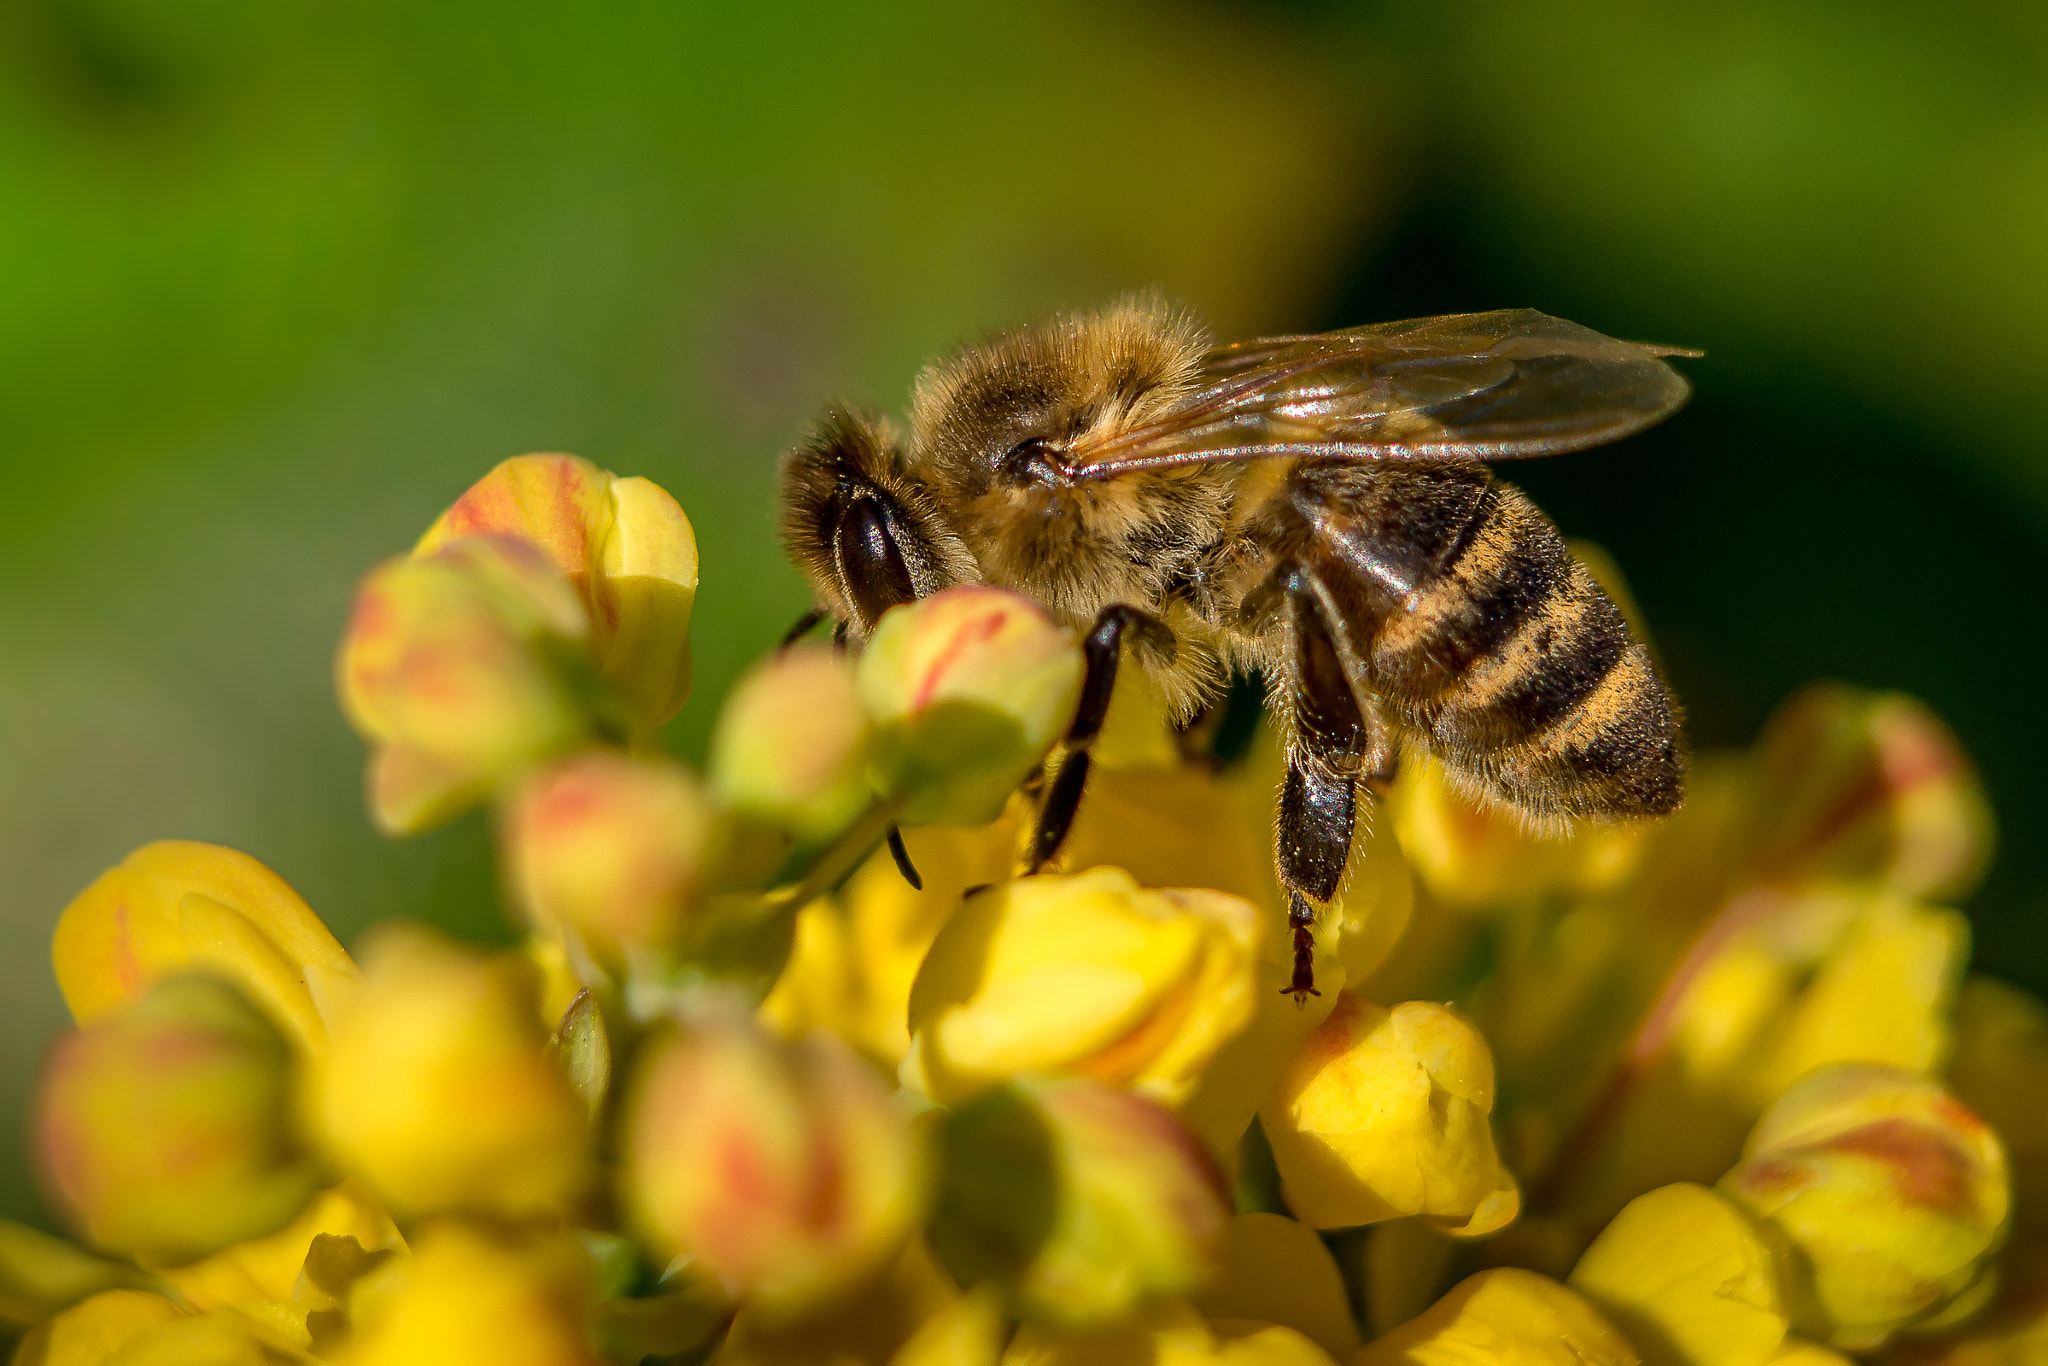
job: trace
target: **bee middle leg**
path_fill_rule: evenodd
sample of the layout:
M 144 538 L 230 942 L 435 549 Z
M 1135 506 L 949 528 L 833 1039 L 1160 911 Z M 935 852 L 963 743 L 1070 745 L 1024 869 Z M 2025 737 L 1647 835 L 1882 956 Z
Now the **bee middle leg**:
M 1289 922 L 1293 935 L 1294 961 L 1291 981 L 1282 990 L 1300 1002 L 1316 991 L 1313 972 L 1314 923 L 1318 907 L 1331 901 L 1339 890 L 1355 830 L 1357 788 L 1392 773 L 1390 734 L 1369 698 L 1362 703 L 1331 630 L 1334 615 L 1318 581 L 1297 566 L 1282 565 L 1274 582 L 1285 623 L 1287 712 L 1291 721 L 1289 768 L 1280 796 L 1276 834 L 1276 870 L 1289 895 Z
M 1028 872 L 1036 874 L 1054 856 L 1067 835 L 1081 799 L 1090 765 L 1089 749 L 1101 730 L 1111 701 L 1125 634 L 1170 661 L 1176 649 L 1173 633 L 1159 620 L 1131 606 L 1113 605 L 1103 610 L 1083 643 L 1085 670 L 1077 711 L 1064 740 L 1065 755 L 1046 795 L 1032 843 Z

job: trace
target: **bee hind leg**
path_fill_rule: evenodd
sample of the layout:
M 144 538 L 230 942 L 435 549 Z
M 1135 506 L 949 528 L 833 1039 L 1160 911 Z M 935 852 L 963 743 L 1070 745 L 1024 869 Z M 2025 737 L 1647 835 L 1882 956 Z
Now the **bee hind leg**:
M 1085 670 L 1077 711 L 1064 740 L 1066 754 L 1047 791 L 1032 844 L 1028 871 L 1035 874 L 1054 857 L 1066 836 L 1077 811 L 1091 762 L 1089 751 L 1107 716 L 1126 633 L 1153 653 L 1170 660 L 1177 649 L 1170 629 L 1150 615 L 1127 605 L 1113 605 L 1103 610 L 1083 643 Z
M 1290 763 L 1279 801 L 1275 851 L 1278 878 L 1289 894 L 1289 924 L 1293 935 L 1294 961 L 1291 981 L 1281 990 L 1301 1003 L 1315 993 L 1313 964 L 1315 908 L 1333 900 L 1341 885 L 1355 829 L 1358 784 L 1391 772 L 1392 752 L 1388 731 L 1369 695 L 1362 703 L 1330 623 L 1335 615 L 1321 584 L 1300 566 L 1280 565 L 1268 590 L 1286 610 L 1273 612 L 1285 629 Z

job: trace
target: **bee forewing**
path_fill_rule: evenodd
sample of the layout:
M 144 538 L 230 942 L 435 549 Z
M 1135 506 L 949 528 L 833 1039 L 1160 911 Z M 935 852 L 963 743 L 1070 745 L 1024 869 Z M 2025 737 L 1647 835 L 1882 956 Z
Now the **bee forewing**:
M 1532 310 L 1502 310 L 1369 326 L 1321 335 L 1266 338 L 1217 348 L 1202 361 L 1205 384 L 1146 425 L 1070 448 L 1066 459 L 1075 478 L 1100 478 L 1134 470 L 1281 455 L 1360 459 L 1505 459 L 1546 455 L 1598 445 L 1638 431 L 1675 411 L 1689 395 L 1688 382 L 1662 357 L 1700 354 L 1676 348 L 1620 341 Z

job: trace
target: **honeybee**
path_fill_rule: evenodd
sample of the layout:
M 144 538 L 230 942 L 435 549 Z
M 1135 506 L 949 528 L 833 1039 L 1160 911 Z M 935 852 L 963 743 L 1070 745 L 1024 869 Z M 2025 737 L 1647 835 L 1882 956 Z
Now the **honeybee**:
M 840 640 L 862 640 L 888 608 L 960 583 L 991 583 L 1029 596 L 1083 635 L 1087 674 L 1061 763 L 1045 791 L 1029 857 L 1034 872 L 1056 853 L 1079 803 L 1122 653 L 1149 674 L 1182 724 L 1219 698 L 1233 670 L 1262 676 L 1287 749 L 1274 852 L 1296 946 L 1290 995 L 1313 995 L 1313 918 L 1337 894 L 1357 821 L 1359 787 L 1383 787 L 1403 746 L 1435 756 L 1463 791 L 1539 824 L 1669 814 L 1681 803 L 1686 764 L 1676 706 L 1644 646 L 1544 513 L 1481 462 L 1556 454 L 1620 439 L 1666 417 L 1686 400 L 1690 387 L 1665 357 L 1699 353 L 1616 340 L 1532 310 L 1502 310 L 1212 346 L 1188 315 L 1138 300 L 1001 334 L 928 367 L 917 380 L 907 434 L 875 413 L 834 406 L 781 464 L 780 533 L 817 599 L 791 638 L 830 616 Z

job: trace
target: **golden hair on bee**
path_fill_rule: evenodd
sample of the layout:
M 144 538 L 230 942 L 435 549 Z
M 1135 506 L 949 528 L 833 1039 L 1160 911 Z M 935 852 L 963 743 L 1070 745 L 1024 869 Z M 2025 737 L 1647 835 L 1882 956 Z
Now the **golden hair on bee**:
M 1229 466 L 1197 466 L 1100 482 L 1075 482 L 1063 475 L 1062 458 L 1074 446 L 1107 440 L 1153 421 L 1196 387 L 1208 339 L 1191 317 L 1140 296 L 1093 314 L 1066 315 L 962 349 L 923 372 L 916 386 L 911 414 L 913 467 L 948 513 L 986 578 L 1032 595 L 1070 625 L 1086 625 L 1112 603 L 1163 603 L 1175 582 L 1193 573 L 1198 552 L 1214 543 L 1228 515 L 1237 471 Z

